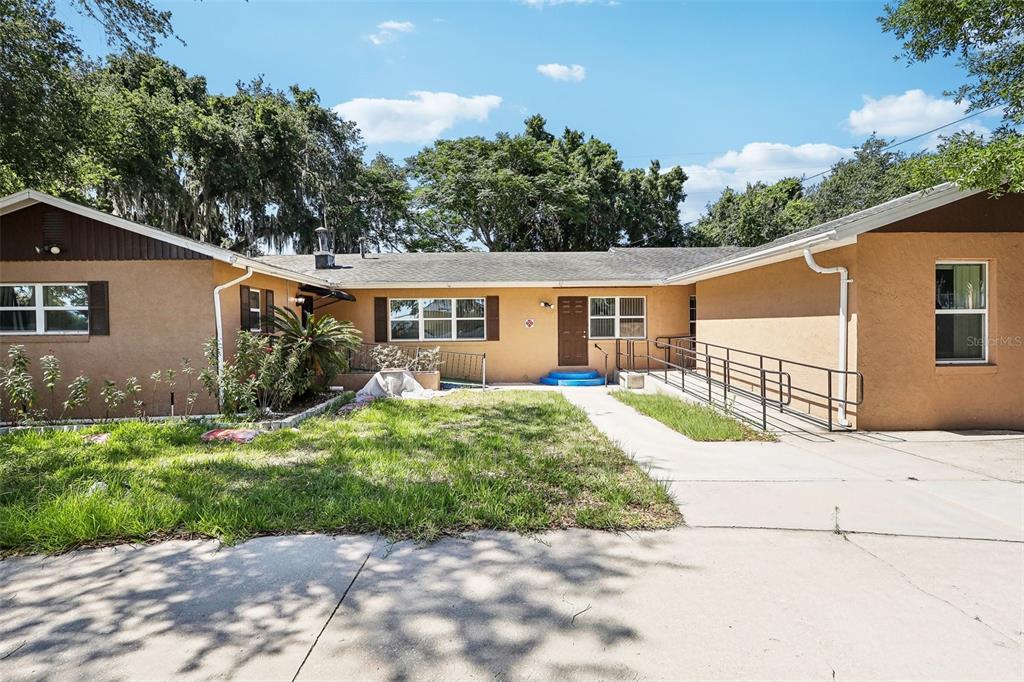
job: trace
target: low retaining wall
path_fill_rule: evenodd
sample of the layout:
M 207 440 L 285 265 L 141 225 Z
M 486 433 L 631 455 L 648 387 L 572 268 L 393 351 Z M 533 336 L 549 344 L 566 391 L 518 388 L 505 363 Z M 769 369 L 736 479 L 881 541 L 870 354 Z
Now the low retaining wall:
M 224 422 L 224 415 L 195 415 L 187 417 L 181 416 L 162 416 L 141 418 L 133 417 L 115 418 L 104 420 L 75 420 L 60 424 L 40 424 L 20 426 L 0 426 L 0 435 L 25 431 L 43 432 L 48 431 L 78 431 L 94 427 L 126 422 L 164 422 L 177 420 L 184 421 L 202 421 L 219 428 L 241 428 L 246 427 L 261 431 L 268 431 L 296 427 L 304 421 L 346 403 L 349 397 L 342 393 L 331 397 L 303 411 L 293 415 L 270 418 L 256 422 Z

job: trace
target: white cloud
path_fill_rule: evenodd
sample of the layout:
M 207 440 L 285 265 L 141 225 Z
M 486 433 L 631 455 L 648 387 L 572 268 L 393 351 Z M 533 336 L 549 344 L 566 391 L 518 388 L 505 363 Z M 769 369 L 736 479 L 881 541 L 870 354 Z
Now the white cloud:
M 689 178 L 683 186 L 688 196 L 681 209 L 683 221 L 693 221 L 702 214 L 707 203 L 716 200 L 726 185 L 741 191 L 750 182 L 762 181 L 770 183 L 785 177 L 812 175 L 827 169 L 838 160 L 853 154 L 853 149 L 822 143 L 809 143 L 795 146 L 781 143 L 757 142 L 747 144 L 740 151 L 731 150 L 713 159 L 708 164 L 686 165 L 681 166 Z
M 412 32 L 415 27 L 413 23 L 409 21 L 400 21 L 390 20 L 379 23 L 377 27 L 382 30 L 388 30 L 400 32 Z
M 445 92 L 412 91 L 409 99 L 357 98 L 335 106 L 333 110 L 347 120 L 356 121 L 366 141 L 372 143 L 395 142 L 428 142 L 434 140 L 443 132 L 462 120 L 484 121 L 502 102 L 502 98 L 495 95 L 482 95 L 467 97 Z
M 523 4 L 534 7 L 539 7 L 565 5 L 579 5 L 594 4 L 596 0 L 520 0 Z
M 554 80 L 571 81 L 580 82 L 586 77 L 586 71 L 584 67 L 578 64 L 566 65 L 555 63 L 537 65 L 537 71 L 541 74 Z
M 377 26 L 378 31 L 367 36 L 368 40 L 376 46 L 382 45 L 395 39 L 402 33 L 412 33 L 415 29 L 415 25 L 409 21 L 403 21 L 390 20 L 379 23 Z
M 849 113 L 847 125 L 852 132 L 860 134 L 869 134 L 873 132 L 885 136 L 898 136 L 915 135 L 951 122 L 963 116 L 967 107 L 965 103 L 958 104 L 951 100 L 932 97 L 920 89 L 911 89 L 900 95 L 890 95 L 877 99 L 864 95 L 864 106 Z

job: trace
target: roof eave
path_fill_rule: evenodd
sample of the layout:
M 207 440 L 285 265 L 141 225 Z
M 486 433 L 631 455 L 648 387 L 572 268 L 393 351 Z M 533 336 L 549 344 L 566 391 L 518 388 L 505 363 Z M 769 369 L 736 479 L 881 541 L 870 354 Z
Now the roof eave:
M 839 238 L 836 231 L 822 233 L 754 253 L 745 254 L 729 260 L 704 266 L 666 278 L 665 284 L 689 284 L 712 275 L 716 276 L 795 257 L 795 252 L 801 252 L 806 248 L 814 247 L 831 242 L 826 248 L 816 250 L 826 250 L 837 247 Z
M 887 210 L 877 211 L 828 231 L 766 249 L 755 250 L 730 259 L 692 269 L 666 278 L 665 284 L 687 284 L 706 279 L 798 257 L 806 247 L 815 252 L 830 250 L 856 243 L 858 235 L 984 191 L 980 189 L 968 190 L 959 189 L 954 183 L 945 183 L 919 192 L 912 200 L 906 201 L 906 196 L 898 198 L 892 202 L 903 202 Z
M 619 287 L 645 287 L 662 286 L 666 283 L 657 279 L 647 280 L 620 280 L 598 281 L 586 280 L 534 281 L 412 281 L 335 282 L 331 285 L 347 290 L 372 289 L 473 289 L 528 288 L 584 288 Z

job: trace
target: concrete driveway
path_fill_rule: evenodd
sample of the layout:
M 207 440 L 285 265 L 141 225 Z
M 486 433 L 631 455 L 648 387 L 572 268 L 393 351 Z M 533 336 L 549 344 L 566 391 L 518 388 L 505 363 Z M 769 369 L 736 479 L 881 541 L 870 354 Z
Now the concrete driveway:
M 175 542 L 0 561 L 0 680 L 42 679 L 549 679 L 1023 679 L 1024 675 L 1024 505 L 1019 474 L 1024 445 L 1020 437 L 920 434 L 886 437 L 870 435 L 809 448 L 800 443 L 709 445 L 691 443 L 597 391 L 566 391 L 598 424 L 672 485 L 691 527 L 631 535 L 573 530 L 526 537 L 505 533 L 479 533 L 426 546 L 388 543 L 374 536 L 260 538 L 231 548 L 212 542 Z M 836 504 L 843 535 L 832 533 Z

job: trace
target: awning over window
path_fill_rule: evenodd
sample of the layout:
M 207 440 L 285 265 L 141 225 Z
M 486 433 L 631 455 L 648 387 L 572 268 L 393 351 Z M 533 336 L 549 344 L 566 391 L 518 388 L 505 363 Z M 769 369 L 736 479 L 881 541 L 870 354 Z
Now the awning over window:
M 345 301 L 355 301 L 356 299 L 353 295 L 341 290 L 329 289 L 312 285 L 304 284 L 299 287 L 299 291 L 303 293 L 311 294 L 322 297 L 332 298 Z

